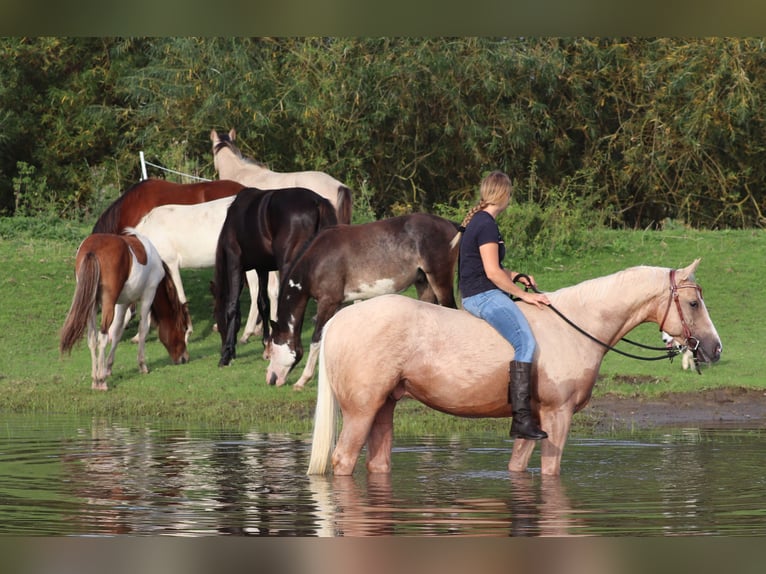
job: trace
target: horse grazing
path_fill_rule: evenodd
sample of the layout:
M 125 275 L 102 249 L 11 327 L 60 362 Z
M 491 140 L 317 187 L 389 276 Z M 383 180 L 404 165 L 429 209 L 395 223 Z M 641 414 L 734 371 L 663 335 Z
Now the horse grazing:
M 353 202 L 350 188 L 330 175 L 320 171 L 282 172 L 271 171 L 263 164 L 244 157 L 234 142 L 236 138 L 236 131 L 232 128 L 228 134 L 219 134 L 213 129 L 210 134 L 215 168 L 220 178 L 237 181 L 249 187 L 267 190 L 301 187 L 309 189 L 330 201 L 336 210 L 338 223 L 351 224 Z
M 322 330 L 327 322 L 344 303 L 390 293 L 399 293 L 414 283 L 420 300 L 456 308 L 453 287 L 454 268 L 458 253 L 457 224 L 434 215 L 418 213 L 357 225 L 341 225 L 325 229 L 299 254 L 281 277 L 276 321 L 271 325 L 270 360 L 266 375 L 267 384 L 283 385 L 289 372 L 302 358 L 301 332 L 306 307 L 310 298 L 317 300 L 317 318 L 304 371 L 294 387 L 299 390 L 313 377 Z
M 191 205 L 162 205 L 154 208 L 139 221 L 135 228 L 136 232 L 148 238 L 154 245 L 163 261 L 167 264 L 182 303 L 187 301 L 180 274 L 180 268 L 212 268 L 215 264 L 215 257 L 218 238 L 228 209 L 236 196 L 233 195 L 219 199 Z M 249 270 L 246 274 L 251 297 L 251 306 L 241 342 L 246 342 L 250 336 L 258 333 L 258 315 L 256 302 L 258 290 L 257 273 Z M 270 287 L 276 301 L 277 283 L 275 279 Z
M 269 317 L 269 303 L 266 294 L 269 271 L 283 271 L 302 246 L 316 235 L 322 228 L 337 224 L 337 217 L 331 202 L 305 188 L 293 188 L 273 190 L 247 188 L 240 192 L 229 208 L 221 230 L 217 246 L 214 279 L 211 287 L 215 300 L 214 312 L 222 342 L 221 356 L 219 366 L 228 365 L 235 356 L 236 335 L 240 326 L 240 310 L 239 299 L 242 288 L 242 277 L 246 271 L 254 269 L 258 277 L 259 288 L 257 301 L 258 310 L 262 317 Z M 263 341 L 266 346 L 269 336 L 268 323 L 264 320 Z
M 157 206 L 171 204 L 181 204 L 185 205 L 201 203 L 235 195 L 246 186 L 234 181 L 224 180 L 187 184 L 179 184 L 160 179 L 148 179 L 137 183 L 127 190 L 104 211 L 95 224 L 92 233 L 110 233 L 119 234 L 127 227 L 135 227 L 144 216 Z
M 76 255 L 75 272 L 77 282 L 72 304 L 61 332 L 60 351 L 70 353 L 74 345 L 86 333 L 92 361 L 92 389 L 107 390 L 106 378 L 110 375 L 117 347 L 125 327 L 124 317 L 130 304 L 140 302 L 140 315 L 138 359 L 140 373 L 148 373 L 144 355 L 145 339 L 149 329 L 150 312 L 157 323 L 159 336 L 175 364 L 186 363 L 189 357 L 186 345 L 187 330 L 190 323 L 187 309 L 178 298 L 175 286 L 166 266 L 150 241 L 129 229 L 127 235 L 91 234 L 81 244 Z M 99 306 L 102 314 L 100 328 L 95 325 Z M 110 355 L 105 359 L 106 345 L 111 342 Z
M 344 423 L 331 459 L 335 475 L 351 475 L 362 446 L 366 443 L 368 472 L 390 472 L 394 407 L 405 394 L 443 412 L 464 417 L 511 417 L 507 389 L 509 381 L 508 362 L 513 356 L 513 348 L 489 324 L 464 311 L 423 303 L 401 295 L 386 295 L 341 309 L 326 325 L 320 349 L 318 391 L 309 475 L 326 473 L 335 439 L 335 420 L 339 404 Z M 722 344 L 705 306 L 700 287 L 692 281 L 699 259 L 682 270 L 640 266 L 548 293 L 553 307 L 601 343 L 612 345 L 637 325 L 652 321 L 672 336 L 684 339 L 704 363 L 719 360 Z M 587 405 L 607 348 L 578 332 L 550 308 L 521 305 L 539 344 L 533 365 L 532 406 L 549 438 L 541 440 L 541 472 L 545 475 L 559 475 L 562 454 L 573 414 Z M 515 439 L 508 467 L 510 471 L 525 471 L 536 441 Z

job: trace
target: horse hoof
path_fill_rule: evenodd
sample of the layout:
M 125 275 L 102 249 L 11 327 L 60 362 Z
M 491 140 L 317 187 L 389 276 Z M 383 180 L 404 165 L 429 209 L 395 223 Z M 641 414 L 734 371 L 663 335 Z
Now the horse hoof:
M 300 392 L 304 390 L 304 386 L 302 385 L 295 384 L 294 386 L 293 384 L 293 391 L 296 392 Z

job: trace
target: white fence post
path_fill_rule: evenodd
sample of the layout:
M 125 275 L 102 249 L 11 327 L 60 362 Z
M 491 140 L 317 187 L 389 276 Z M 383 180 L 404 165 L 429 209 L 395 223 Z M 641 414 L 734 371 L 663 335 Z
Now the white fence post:
M 142 176 L 141 179 L 142 181 L 148 179 L 147 174 L 145 160 L 143 151 L 140 151 L 140 159 Z

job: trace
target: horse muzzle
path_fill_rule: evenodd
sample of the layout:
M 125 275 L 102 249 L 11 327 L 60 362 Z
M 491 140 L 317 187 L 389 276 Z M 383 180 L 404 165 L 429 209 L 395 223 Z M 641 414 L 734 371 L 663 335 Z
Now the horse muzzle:
M 705 343 L 700 341 L 695 351 L 697 360 L 702 363 L 709 364 L 717 363 L 720 359 L 722 351 L 722 345 L 719 339 L 709 344 L 703 344 Z

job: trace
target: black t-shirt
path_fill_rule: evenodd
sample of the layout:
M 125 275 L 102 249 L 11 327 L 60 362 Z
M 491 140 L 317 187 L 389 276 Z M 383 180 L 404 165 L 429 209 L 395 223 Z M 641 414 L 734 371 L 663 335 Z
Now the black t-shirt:
M 468 224 L 461 240 L 460 247 L 459 279 L 458 284 L 462 297 L 466 298 L 497 287 L 486 275 L 479 250 L 480 246 L 489 243 L 498 243 L 499 263 L 501 267 L 505 254 L 505 245 L 497 224 L 494 218 L 485 211 L 478 211 Z

